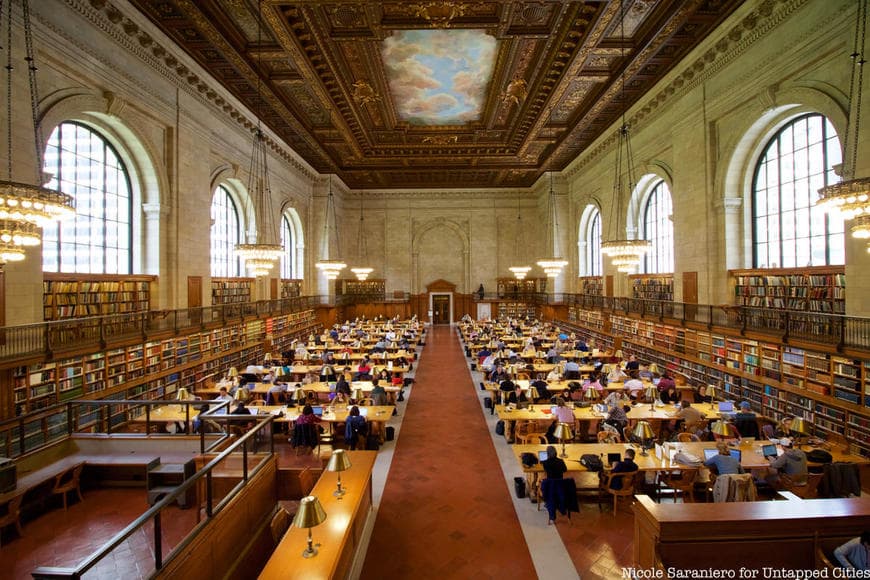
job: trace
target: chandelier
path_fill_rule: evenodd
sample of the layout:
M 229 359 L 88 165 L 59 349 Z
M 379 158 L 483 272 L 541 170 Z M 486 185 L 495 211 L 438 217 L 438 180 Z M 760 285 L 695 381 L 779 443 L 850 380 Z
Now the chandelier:
M 6 59 L 5 68 L 7 72 L 6 103 L 7 137 L 6 178 L 0 181 L 0 265 L 25 259 L 25 247 L 39 245 L 41 241 L 41 227 L 51 222 L 74 216 L 74 198 L 64 193 L 40 186 L 43 166 L 41 131 L 38 116 L 38 94 L 36 74 L 37 70 L 33 43 L 28 0 L 23 0 L 22 5 L 25 47 L 30 93 L 30 105 L 35 151 L 35 162 L 36 178 L 33 184 L 14 181 L 13 170 L 13 121 L 12 98 L 14 69 L 12 55 L 12 2 L 8 3 L 9 8 L 6 24 Z M 2 2 L 0 3 L 0 30 L 3 22 Z
M 357 246 L 363 264 L 368 264 L 367 240 L 364 229 L 363 200 L 362 196 L 360 196 L 360 212 L 359 223 L 358 242 Z M 359 281 L 363 281 L 367 280 L 368 276 L 373 272 L 373 268 L 366 266 L 357 267 L 351 268 L 351 271 Z
M 553 186 L 553 172 L 549 171 L 549 178 L 547 230 L 547 248 L 554 251 L 553 255 L 537 261 L 537 265 L 541 267 L 549 278 L 554 278 L 558 277 L 562 270 L 568 263 L 561 255 L 559 248 L 559 237 L 558 214 L 556 204 L 555 194 Z
M 522 225 L 522 218 L 520 204 L 520 196 L 518 192 L 517 199 L 517 223 L 515 237 L 515 242 L 514 255 L 515 263 L 525 263 L 521 258 L 521 254 L 525 252 L 524 237 L 524 231 Z M 524 265 L 515 265 L 508 268 L 517 280 L 524 280 L 532 267 Z
M 265 137 L 261 128 L 261 85 L 258 55 L 257 86 L 257 104 L 256 108 L 257 128 L 254 135 L 248 180 L 248 192 L 254 206 L 254 219 L 256 227 L 255 239 L 253 243 L 236 244 L 234 253 L 245 261 L 246 268 L 251 276 L 258 277 L 267 276 L 284 252 L 283 245 L 274 242 L 278 239 L 272 214 L 271 195 L 268 167 L 268 158 Z M 260 3 L 258 18 L 258 46 L 262 45 L 261 37 L 262 27 L 262 6 Z
M 843 181 L 818 189 L 819 197 L 815 205 L 830 213 L 839 213 L 844 220 L 851 220 L 850 230 L 854 238 L 865 239 L 870 238 L 870 177 L 856 178 L 854 176 L 857 160 L 857 147 L 859 139 L 860 116 L 863 82 L 863 68 L 866 61 L 864 57 L 867 13 L 867 1 L 858 3 L 854 43 L 851 54 L 852 66 L 849 95 L 849 117 L 844 139 L 844 150 L 848 151 L 849 157 L 843 164 Z
M 332 186 L 332 176 L 330 173 L 329 178 L 328 192 L 326 206 L 326 211 L 324 217 L 324 229 L 322 243 L 322 259 L 315 263 L 315 267 L 319 269 L 325 276 L 329 280 L 335 280 L 346 265 L 342 260 L 330 258 L 330 231 L 334 231 L 335 239 L 335 248 L 339 247 L 337 224 Z
M 615 209 L 610 220 L 615 221 L 615 235 L 620 236 L 620 217 L 622 213 L 622 201 L 623 195 L 630 196 L 635 185 L 634 172 L 634 165 L 630 141 L 630 130 L 626 118 L 627 103 L 625 93 L 625 67 L 621 76 L 621 88 L 623 108 L 622 113 L 622 121 L 618 130 L 614 174 L 614 184 L 612 193 L 611 210 L 615 205 Z M 619 272 L 629 273 L 634 272 L 640 264 L 643 257 L 653 246 L 649 240 L 619 238 L 602 242 L 601 247 L 602 253 L 610 257 L 612 263 Z M 621 36 L 624 41 L 625 2 L 621 6 Z M 624 49 L 621 49 L 622 58 L 624 62 Z

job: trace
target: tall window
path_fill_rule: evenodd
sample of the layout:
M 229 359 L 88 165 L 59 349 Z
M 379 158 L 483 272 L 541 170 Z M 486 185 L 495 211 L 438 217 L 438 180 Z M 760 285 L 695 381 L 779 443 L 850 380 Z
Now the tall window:
M 814 206 L 818 189 L 840 181 L 833 171 L 833 166 L 841 162 L 841 151 L 835 129 L 823 115 L 811 114 L 797 118 L 781 129 L 768 143 L 755 169 L 752 194 L 754 266 L 762 268 L 799 267 L 814 265 L 843 264 L 845 260 L 843 219 L 831 216 Z
M 601 216 L 598 209 L 594 208 L 592 214 L 589 219 L 585 237 L 585 276 L 598 276 L 602 275 L 601 252 Z
M 43 229 L 43 271 L 50 272 L 126 274 L 132 273 L 132 211 L 131 188 L 128 172 L 114 148 L 97 132 L 82 124 L 64 121 L 51 133 L 45 153 L 44 171 L 53 175 L 47 187 L 64 192 L 75 199 L 76 218 L 46 225 Z
M 672 212 L 672 200 L 668 185 L 663 181 L 659 181 L 652 190 L 646 201 L 643 211 L 644 239 L 652 241 L 652 248 L 645 258 L 645 273 L 672 273 L 674 269 L 674 256 L 673 249 L 674 245 L 673 224 L 671 220 Z
M 296 262 L 295 258 L 296 248 L 296 242 L 293 228 L 287 215 L 283 214 L 281 221 L 281 226 L 280 241 L 284 249 L 284 252 L 281 258 L 280 265 L 280 274 L 282 279 L 296 279 Z
M 240 232 L 238 211 L 229 191 L 221 184 L 214 192 L 211 208 L 211 215 L 212 223 L 210 235 L 211 243 L 211 277 L 237 277 L 241 275 L 240 259 L 234 253 L 235 246 L 240 242 Z

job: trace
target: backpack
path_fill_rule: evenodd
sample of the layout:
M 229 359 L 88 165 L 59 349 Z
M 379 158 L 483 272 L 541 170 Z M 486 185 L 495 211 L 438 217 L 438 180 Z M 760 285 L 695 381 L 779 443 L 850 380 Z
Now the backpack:
M 580 459 L 580 463 L 589 471 L 594 472 L 599 472 L 603 470 L 603 463 L 601 459 L 598 455 L 594 454 L 583 454 Z
M 806 454 L 808 461 L 814 463 L 831 463 L 833 459 L 832 455 L 828 451 L 821 449 L 813 449 Z
M 505 432 L 505 424 L 503 420 L 499 420 L 496 424 L 495 429 L 495 434 L 498 435 L 504 436 Z
M 524 467 L 528 468 L 533 466 L 539 463 L 537 456 L 533 453 L 529 452 L 523 452 L 521 455 L 521 462 Z

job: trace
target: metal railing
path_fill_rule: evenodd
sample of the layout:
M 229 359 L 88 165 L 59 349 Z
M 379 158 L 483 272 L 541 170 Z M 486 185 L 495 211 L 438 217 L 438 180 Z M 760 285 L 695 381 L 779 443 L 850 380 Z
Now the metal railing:
M 562 293 L 525 293 L 505 298 L 539 305 L 556 304 L 572 306 L 618 315 L 627 315 L 707 326 L 730 328 L 742 334 L 749 332 L 770 335 L 772 339 L 784 341 L 799 340 L 824 344 L 839 349 L 847 348 L 865 350 L 870 350 L 870 318 L 852 317 L 836 314 L 739 306 L 692 304 L 668 301 Z
M 175 310 L 151 311 L 69 319 L 65 320 L 0 328 L 0 361 L 42 356 L 53 356 L 64 351 L 74 350 L 79 351 L 89 348 L 102 349 L 113 343 L 135 340 L 146 340 L 152 337 L 176 334 L 224 325 L 246 319 L 265 318 L 307 310 L 319 305 L 331 304 L 330 298 L 321 296 L 307 296 L 274 300 Z
M 154 505 L 87 558 L 74 567 L 40 567 L 32 572 L 33 577 L 39 579 L 79 579 L 89 572 L 95 575 L 111 575 L 115 565 L 114 556 L 124 560 L 129 559 L 129 554 L 150 553 L 153 560 L 151 569 L 147 569 L 148 561 L 136 561 L 141 577 L 152 577 L 177 555 L 183 553 L 201 530 L 242 491 L 252 477 L 265 467 L 267 461 L 274 453 L 271 430 L 274 419 L 271 415 L 260 415 L 253 427 L 210 461 L 192 476 L 159 500 Z M 178 500 L 191 495 L 196 497 L 194 509 L 202 510 L 205 517 L 191 526 L 181 538 L 167 537 L 168 532 L 163 525 L 167 510 Z M 241 457 L 241 480 L 221 498 L 215 486 L 213 473 L 228 464 L 233 457 Z M 251 416 L 223 415 L 224 421 L 253 420 Z M 238 469 L 236 461 L 228 468 L 234 472 Z M 268 447 L 265 451 L 261 450 L 263 441 L 267 442 Z M 173 529 L 178 529 L 178 523 L 174 522 Z

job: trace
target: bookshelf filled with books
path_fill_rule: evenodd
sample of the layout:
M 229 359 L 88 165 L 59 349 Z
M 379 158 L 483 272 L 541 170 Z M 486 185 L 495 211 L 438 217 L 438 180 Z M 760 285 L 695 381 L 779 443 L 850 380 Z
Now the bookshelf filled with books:
M 635 274 L 629 275 L 632 285 L 632 297 L 638 299 L 666 301 L 673 301 L 674 287 L 673 274 Z
M 568 319 L 573 329 L 588 338 L 606 342 L 620 336 L 625 354 L 634 354 L 641 360 L 685 376 L 691 385 L 712 384 L 723 390 L 727 397 L 736 400 L 748 400 L 755 411 L 777 422 L 787 415 L 801 416 L 813 423 L 819 435 L 844 434 L 866 455 L 870 455 L 870 359 L 864 360 L 738 336 L 730 336 L 714 332 L 671 326 L 657 322 L 585 310 L 579 307 L 570 307 Z M 610 332 L 602 330 L 607 325 L 601 318 L 609 318 Z
M 81 398 L 93 399 L 110 397 L 136 399 L 172 398 L 181 386 L 194 393 L 208 381 L 217 381 L 229 367 L 243 368 L 250 364 L 261 364 L 267 338 L 265 321 L 257 319 L 238 323 L 225 327 L 159 340 L 152 340 L 60 360 L 16 367 L 11 374 L 15 415 L 38 410 L 66 400 Z M 288 345 L 295 339 L 307 337 L 318 325 L 313 309 L 272 318 L 271 344 Z
M 280 282 L 280 298 L 284 299 L 289 298 L 293 298 L 301 296 L 302 292 L 302 285 L 303 281 L 298 279 L 282 279 Z
M 599 276 L 588 276 L 579 278 L 581 294 L 593 296 L 603 296 L 604 292 L 604 284 L 603 277 Z
M 245 303 L 251 301 L 253 278 L 211 278 L 211 285 L 212 304 L 215 305 Z
M 509 298 L 517 296 L 547 292 L 547 278 L 529 278 L 522 280 L 518 280 L 514 278 L 497 278 L 496 284 L 497 294 L 498 298 Z
M 45 273 L 43 279 L 43 306 L 44 320 L 49 321 L 83 317 L 148 311 L 156 277 L 152 276 L 116 275 L 89 275 L 85 278 L 80 274 L 67 274 Z
M 384 279 L 375 279 L 360 281 L 361 280 L 344 279 L 340 280 L 336 280 L 336 294 L 345 295 L 381 297 L 385 296 L 385 288 L 386 284 Z
M 764 308 L 796 310 L 825 313 L 841 314 L 845 313 L 845 276 L 843 267 L 810 267 L 798 269 L 771 269 L 733 270 L 729 272 L 733 282 L 736 305 Z

